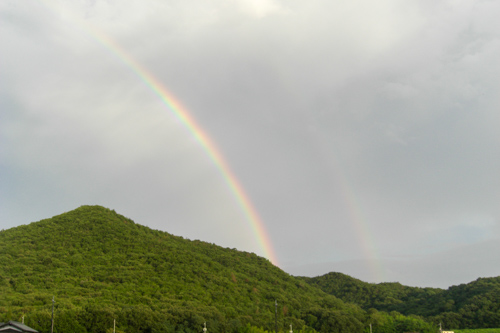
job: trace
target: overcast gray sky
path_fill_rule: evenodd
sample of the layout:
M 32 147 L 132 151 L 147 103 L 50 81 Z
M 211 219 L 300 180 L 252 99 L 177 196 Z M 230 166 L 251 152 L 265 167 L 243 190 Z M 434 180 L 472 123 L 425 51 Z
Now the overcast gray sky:
M 177 98 L 215 144 L 260 215 L 281 268 L 292 275 L 314 276 L 339 271 L 368 282 L 398 281 L 405 285 L 443 288 L 500 273 L 500 1 L 386 0 L 377 1 L 285 0 L 5 0 L 0 3 L 0 227 L 6 229 L 57 215 L 86 204 L 104 205 L 144 225 L 190 239 L 197 239 L 266 256 L 219 169 L 185 126 L 128 64 L 123 62 L 123 53 L 135 60 Z M 101 39 L 106 38 L 122 49 L 122 56 Z

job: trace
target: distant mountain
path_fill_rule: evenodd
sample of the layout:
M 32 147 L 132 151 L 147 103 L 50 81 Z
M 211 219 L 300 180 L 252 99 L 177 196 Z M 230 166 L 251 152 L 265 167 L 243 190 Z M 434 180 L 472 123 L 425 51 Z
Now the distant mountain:
M 500 328 L 500 277 L 490 278 L 481 278 L 468 284 L 462 284 L 458 286 L 453 286 L 447 289 L 407 287 L 397 283 L 384 283 L 376 284 L 366 283 L 341 273 L 329 273 L 322 276 L 311 278 L 303 278 L 306 282 L 321 289 L 326 292 L 339 298 L 346 302 L 354 303 L 366 310 L 373 308 L 379 311 L 389 312 L 396 311 L 405 315 L 414 315 L 423 317 L 436 324 L 440 322 L 447 328 L 453 329 L 464 328 Z
M 375 284 L 362 281 L 341 273 L 332 272 L 322 276 L 311 278 L 303 278 L 310 284 L 318 287 L 327 293 L 334 295 L 342 300 L 360 305 L 365 309 L 373 308 L 384 311 L 393 311 L 404 312 L 404 308 L 409 303 L 413 303 L 422 299 L 433 295 L 442 293 L 443 289 L 433 288 L 428 288 L 408 287 L 396 282 Z

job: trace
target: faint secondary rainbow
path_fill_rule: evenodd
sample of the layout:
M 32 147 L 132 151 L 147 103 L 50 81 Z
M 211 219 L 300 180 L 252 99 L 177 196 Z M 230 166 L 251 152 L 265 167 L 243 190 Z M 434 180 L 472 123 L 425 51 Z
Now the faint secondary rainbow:
M 341 187 L 345 204 L 351 221 L 355 229 L 360 245 L 374 278 L 378 282 L 385 282 L 385 270 L 383 266 L 369 226 L 363 213 L 359 202 L 346 172 L 342 172 L 343 169 L 335 156 L 333 163 L 334 163 L 336 170 L 337 178 Z
M 346 185 L 347 181 L 343 180 L 343 185 L 342 186 L 346 204 L 349 212 L 350 218 L 356 230 L 363 252 L 372 272 L 373 276 L 377 282 L 385 282 L 385 270 L 381 263 L 379 254 L 373 240 L 372 234 L 367 224 L 358 200 L 354 192 Z
M 327 258 L 325 263 L 332 264 L 346 260 L 355 260 L 360 259 L 366 262 L 366 267 L 371 275 L 374 282 L 385 282 L 386 271 L 382 261 L 367 219 L 363 212 L 363 208 L 356 194 L 354 182 L 350 178 L 348 168 L 342 165 L 339 152 L 335 150 L 335 145 L 332 145 L 330 140 L 320 135 L 312 135 L 310 139 L 314 139 L 319 153 L 324 157 L 324 161 L 328 164 L 334 181 L 342 196 L 342 203 L 346 213 L 348 221 L 352 227 L 356 238 L 356 242 L 359 246 L 361 252 L 362 258 L 353 258 L 350 253 L 341 253 L 340 259 L 333 261 Z
M 115 55 L 141 79 L 162 101 L 182 123 L 195 138 L 219 170 L 225 182 L 245 216 L 255 235 L 259 246 L 266 256 L 274 265 L 278 266 L 278 262 L 269 236 L 259 215 L 242 186 L 219 151 L 216 146 L 210 138 L 196 122 L 186 109 L 162 84 L 159 80 L 155 77 L 142 65 L 129 55 L 120 45 L 100 31 L 77 17 L 60 6 L 56 6 L 48 0 L 39 0 L 49 8 L 57 13 L 63 13 L 93 38 Z

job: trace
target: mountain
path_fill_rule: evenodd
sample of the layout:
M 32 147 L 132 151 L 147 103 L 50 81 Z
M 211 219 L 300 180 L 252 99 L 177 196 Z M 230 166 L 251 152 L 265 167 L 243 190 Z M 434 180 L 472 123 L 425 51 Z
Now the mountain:
M 83 206 L 75 210 L 47 219 L 0 232 L 0 321 L 19 320 L 23 315 L 26 324 L 42 332 L 50 332 L 53 296 L 55 319 L 54 332 L 104 332 L 112 328 L 115 319 L 118 332 L 200 332 L 205 322 L 210 332 L 255 332 L 274 329 L 276 324 L 280 331 L 288 331 L 291 323 L 296 331 L 361 332 L 368 325 L 369 315 L 358 306 L 346 303 L 286 273 L 266 260 L 254 254 L 220 247 L 206 242 L 189 240 L 143 226 L 109 209 L 98 206 Z
M 143 226 L 109 209 L 98 206 L 83 206 L 75 210 L 34 223 L 0 231 L 0 321 L 19 320 L 42 332 L 50 332 L 52 311 L 54 307 L 54 333 L 112 332 L 115 320 L 117 332 L 201 332 L 205 322 L 209 332 L 265 333 L 276 329 L 281 332 L 289 331 L 291 324 L 295 332 L 368 332 L 371 324 L 373 333 L 388 333 L 407 332 L 436 333 L 439 321 L 447 328 L 500 327 L 499 294 L 500 278 L 481 279 L 466 285 L 454 286 L 447 290 L 407 287 L 397 283 L 370 284 L 340 273 L 331 273 L 313 278 L 293 277 L 255 254 L 222 247 L 198 240 L 193 241 Z
M 374 308 L 378 310 L 389 312 L 396 311 L 403 313 L 407 312 L 405 308 L 409 304 L 419 303 L 423 298 L 427 299 L 443 292 L 443 289 L 433 288 L 428 288 L 408 287 L 396 282 L 375 284 L 362 281 L 341 273 L 333 272 L 313 278 L 304 278 L 305 281 L 314 286 L 318 287 L 327 293 L 335 296 L 345 301 L 357 304 L 361 306 L 365 309 Z M 424 315 L 427 313 L 419 313 L 419 315 Z
M 379 311 L 390 312 L 395 311 L 408 316 L 420 316 L 433 323 L 441 323 L 448 329 L 470 328 L 500 328 L 500 277 L 488 278 L 480 278 L 470 283 L 451 287 L 446 290 L 435 288 L 421 288 L 404 286 L 398 283 L 384 283 L 376 284 L 366 283 L 341 273 L 329 273 L 322 276 L 311 278 L 302 278 L 311 285 L 318 287 L 324 291 L 341 299 L 346 302 L 354 303 L 366 310 L 373 308 Z

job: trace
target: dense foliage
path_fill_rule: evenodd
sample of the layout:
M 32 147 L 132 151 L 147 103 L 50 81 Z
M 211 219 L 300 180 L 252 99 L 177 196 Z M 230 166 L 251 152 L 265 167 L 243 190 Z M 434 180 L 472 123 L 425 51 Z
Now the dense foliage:
M 405 315 L 414 315 L 422 317 L 436 324 L 441 323 L 448 329 L 471 328 L 491 328 L 500 327 L 500 277 L 490 278 L 481 278 L 468 284 L 462 284 L 458 286 L 453 286 L 447 289 L 407 287 L 397 283 L 390 283 L 372 284 L 361 281 L 340 273 L 330 273 L 319 277 L 303 279 L 309 283 L 320 288 L 324 291 L 345 301 L 355 303 L 367 310 L 371 308 L 387 312 L 396 311 Z
M 500 333 L 500 328 L 488 328 L 484 329 L 463 329 L 455 330 L 454 333 Z
M 286 273 L 266 260 L 254 254 L 224 248 L 201 241 L 192 241 L 142 226 L 108 209 L 97 206 L 83 206 L 73 211 L 48 219 L 0 232 L 0 321 L 20 320 L 23 315 L 26 324 L 42 332 L 50 332 L 52 298 L 55 297 L 55 333 L 105 332 L 111 330 L 115 319 L 117 332 L 201 332 L 205 321 L 210 332 L 237 332 L 256 333 L 274 330 L 276 318 L 279 331 L 288 331 L 291 324 L 296 332 L 363 332 L 372 320 L 371 315 L 355 305 L 348 304 Z M 279 305 L 276 317 L 275 299 Z

